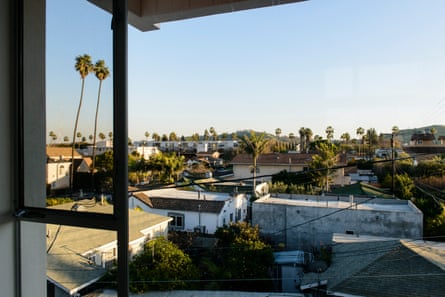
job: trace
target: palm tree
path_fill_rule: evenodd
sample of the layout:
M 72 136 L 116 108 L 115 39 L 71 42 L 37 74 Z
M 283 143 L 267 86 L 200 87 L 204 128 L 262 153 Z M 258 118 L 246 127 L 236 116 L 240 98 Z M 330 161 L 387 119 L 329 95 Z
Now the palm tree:
M 69 141 L 69 137 L 68 136 L 64 136 L 63 140 L 64 142 L 68 142 Z
M 326 133 L 326 137 L 328 141 L 328 142 L 332 142 L 331 141 L 334 136 L 334 130 L 332 126 L 328 126 L 325 131 Z
M 73 132 L 73 137 L 71 165 L 70 184 L 71 193 L 72 191 L 73 184 L 74 166 L 74 160 L 75 140 L 77 133 L 78 124 L 80 112 L 82 104 L 84 92 L 85 79 L 88 75 L 93 69 L 93 65 L 91 61 L 91 57 L 86 54 L 76 57 L 75 69 L 80 75 L 82 82 L 81 87 L 81 91 L 78 108 L 77 110 L 75 122 Z
M 278 139 L 279 139 L 282 132 L 281 128 L 276 128 L 275 130 L 275 134 Z
M 113 139 L 113 132 L 110 131 L 108 134 L 109 140 L 112 141 Z
M 356 130 L 356 135 L 359 137 L 363 136 L 365 132 L 364 128 L 360 127 L 359 126 Z M 364 145 L 364 142 L 362 137 L 362 145 Z M 359 146 L 359 157 L 360 155 L 360 144 Z
M 430 130 L 430 132 L 433 136 L 433 140 L 435 143 L 436 138 L 435 140 L 435 135 L 437 132 L 436 128 L 432 127 Z
M 347 132 L 343 133 L 340 137 L 344 142 L 344 143 L 348 144 L 350 140 L 350 134 Z
M 99 84 L 97 102 L 96 106 L 95 119 L 93 137 L 93 144 L 92 165 L 92 169 L 91 173 L 92 181 L 92 186 L 94 186 L 94 174 L 95 168 L 96 146 L 96 140 L 97 130 L 98 116 L 100 100 L 102 84 L 105 79 L 109 76 L 109 70 L 107 66 L 105 66 L 105 64 L 104 60 L 98 60 L 94 66 L 94 70 L 96 78 L 99 80 Z
M 102 132 L 100 132 L 99 135 L 98 135 L 101 140 L 104 141 L 106 138 L 105 134 Z
M 152 139 L 155 141 L 159 142 L 161 138 L 159 134 L 155 132 L 152 134 Z
M 266 139 L 266 135 L 264 132 L 260 134 L 255 133 L 254 131 L 250 131 L 250 136 L 246 135 L 242 138 L 240 138 L 241 142 L 241 145 L 245 152 L 251 155 L 253 160 L 253 195 L 255 195 L 256 182 L 257 164 L 257 160 L 260 154 L 264 152 L 269 142 L 269 139 Z
M 57 138 L 57 136 L 54 131 L 50 131 L 49 134 L 50 137 L 52 142 L 56 140 Z
M 305 149 L 307 153 L 310 145 L 310 144 L 313 134 L 312 130 L 309 128 L 305 128 L 305 133 L 304 133 L 306 138 L 305 141 Z
M 305 127 L 301 127 L 299 130 L 300 140 L 300 151 L 304 151 L 306 146 L 306 129 Z
M 77 141 L 79 141 L 78 148 L 80 148 L 80 144 L 82 136 L 82 133 L 81 132 L 77 132 L 76 135 L 76 136 L 79 140 Z
M 147 130 L 144 135 L 146 139 L 147 143 L 148 141 L 148 137 L 149 139 L 150 134 Z

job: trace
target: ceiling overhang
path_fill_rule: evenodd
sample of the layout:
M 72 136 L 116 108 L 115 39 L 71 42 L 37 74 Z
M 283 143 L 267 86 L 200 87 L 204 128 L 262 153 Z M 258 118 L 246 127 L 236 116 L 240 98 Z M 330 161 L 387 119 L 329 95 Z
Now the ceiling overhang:
M 128 20 L 129 24 L 142 31 L 146 31 L 159 29 L 159 24 L 165 22 L 181 20 L 211 15 L 238 11 L 271 6 L 307 1 L 308 0 L 128 0 Z M 87 0 L 95 5 L 111 13 L 112 7 L 112 1 L 108 0 Z

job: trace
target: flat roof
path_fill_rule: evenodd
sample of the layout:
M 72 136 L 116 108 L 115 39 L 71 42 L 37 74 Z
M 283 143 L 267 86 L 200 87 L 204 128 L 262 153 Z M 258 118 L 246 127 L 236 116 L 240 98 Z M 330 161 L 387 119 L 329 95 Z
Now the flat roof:
M 197 192 L 199 191 L 193 191 L 179 190 L 175 188 L 168 189 L 160 189 L 144 191 L 142 193 L 149 197 L 169 198 L 182 199 L 208 200 L 215 201 L 225 201 L 231 198 L 231 196 L 229 193 L 209 192 L 203 191 Z
M 378 203 L 383 199 L 371 198 L 370 202 L 362 203 L 363 199 L 357 199 L 352 203 L 348 201 L 336 200 L 322 196 L 312 196 L 312 198 L 307 198 L 310 196 L 305 195 L 306 198 L 294 198 L 290 199 L 283 198 L 265 197 L 257 200 L 253 203 L 278 204 L 294 206 L 327 208 L 340 209 L 344 209 L 348 208 L 362 210 L 380 211 L 403 212 L 418 212 L 418 210 L 410 205 L 409 200 L 398 200 L 384 199 L 384 203 Z

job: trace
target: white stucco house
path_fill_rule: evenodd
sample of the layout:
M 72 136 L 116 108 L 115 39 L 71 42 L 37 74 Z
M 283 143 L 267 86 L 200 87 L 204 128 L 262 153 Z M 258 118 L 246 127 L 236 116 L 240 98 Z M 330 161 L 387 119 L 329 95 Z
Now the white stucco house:
M 47 146 L 46 151 L 47 157 L 46 184 L 50 185 L 50 189 L 53 190 L 64 189 L 69 188 L 70 182 L 70 172 L 72 156 L 72 149 L 69 147 L 57 147 Z M 82 163 L 83 158 L 75 149 L 74 154 L 74 158 L 77 164 Z
M 101 278 L 114 263 L 117 257 L 117 243 L 116 232 L 105 230 L 48 224 L 46 228 L 47 254 L 47 268 L 48 292 L 60 297 L 82 295 L 83 290 Z M 135 255 L 141 251 L 146 241 L 157 237 L 167 237 L 168 231 L 168 224 L 172 219 L 168 217 L 129 209 L 129 238 L 128 249 L 130 257 Z M 79 201 L 75 203 L 69 203 L 52 207 L 56 209 L 83 211 L 111 214 L 114 206 L 97 202 L 93 199 Z
M 169 226 L 171 230 L 186 231 L 190 232 L 197 231 L 205 233 L 214 233 L 218 227 L 221 227 L 230 223 L 246 220 L 247 214 L 248 199 L 245 194 L 235 193 L 230 194 L 224 193 L 188 191 L 175 189 L 159 189 L 135 193 L 130 196 L 129 205 L 130 208 L 139 208 L 147 212 L 154 213 L 173 218 Z

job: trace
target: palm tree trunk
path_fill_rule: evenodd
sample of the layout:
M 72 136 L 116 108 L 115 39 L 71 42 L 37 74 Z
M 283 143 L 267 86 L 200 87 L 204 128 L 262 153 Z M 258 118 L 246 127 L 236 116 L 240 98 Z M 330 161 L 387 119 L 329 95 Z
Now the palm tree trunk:
M 82 79 L 81 92 L 79 103 L 77 111 L 76 117 L 73 134 L 72 153 L 71 158 L 72 156 L 71 163 L 70 182 L 70 190 L 72 196 L 73 190 L 73 186 L 74 166 L 74 158 L 75 142 L 78 125 L 78 122 L 84 93 L 84 87 L 85 79 Z
M 96 109 L 95 117 L 95 121 L 93 137 L 93 146 L 92 163 L 91 182 L 91 186 L 94 187 L 94 175 L 95 167 L 96 147 L 96 134 L 97 130 L 98 114 L 100 101 L 101 89 L 102 84 L 102 80 L 100 80 L 98 94 Z

